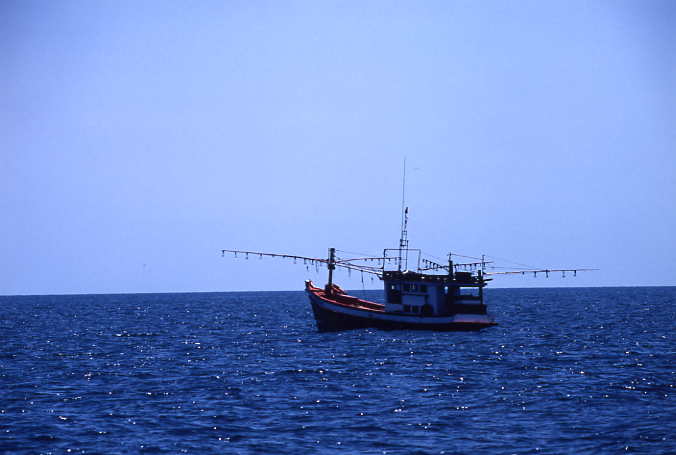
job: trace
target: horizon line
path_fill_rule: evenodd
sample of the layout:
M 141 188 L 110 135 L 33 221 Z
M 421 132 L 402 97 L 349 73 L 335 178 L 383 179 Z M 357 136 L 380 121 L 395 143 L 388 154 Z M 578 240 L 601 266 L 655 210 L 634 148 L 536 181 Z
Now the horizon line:
M 259 293 L 263 292 L 267 293 L 278 292 L 305 292 L 304 290 L 294 289 L 292 290 L 238 290 L 216 291 L 172 291 L 150 292 L 113 292 L 69 293 L 25 294 L 0 294 L 0 298 L 9 297 L 38 297 L 83 296 L 105 296 L 128 295 L 150 295 L 173 294 L 210 294 L 233 293 Z M 541 286 L 519 287 L 491 287 L 488 291 L 492 290 L 519 289 L 517 290 L 528 289 L 586 289 L 619 288 L 651 288 L 662 287 L 667 288 L 672 287 L 676 287 L 676 285 L 621 285 L 613 286 L 609 285 L 605 286 L 555 286 L 547 287 Z M 381 291 L 381 288 L 370 288 L 368 289 L 346 289 L 346 291 L 354 292 L 373 291 Z

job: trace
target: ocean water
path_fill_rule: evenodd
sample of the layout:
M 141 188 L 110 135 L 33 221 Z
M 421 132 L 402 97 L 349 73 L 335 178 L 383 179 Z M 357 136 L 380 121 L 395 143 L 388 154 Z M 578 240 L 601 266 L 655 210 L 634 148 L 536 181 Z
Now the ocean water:
M 334 333 L 317 333 L 308 300 L 302 292 L 273 292 L 0 297 L 0 453 L 25 454 L 99 453 L 280 454 L 316 453 L 403 454 L 671 454 L 676 453 L 676 288 L 569 288 L 565 289 L 488 289 L 486 301 L 500 325 L 477 333 L 359 330 Z M 365 291 L 371 299 L 383 298 L 379 291 Z

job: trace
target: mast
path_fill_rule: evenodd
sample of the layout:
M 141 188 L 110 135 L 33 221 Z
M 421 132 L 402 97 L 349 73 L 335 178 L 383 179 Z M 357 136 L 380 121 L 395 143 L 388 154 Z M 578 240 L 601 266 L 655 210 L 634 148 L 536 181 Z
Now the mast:
M 336 267 L 335 262 L 335 248 L 329 248 L 329 256 L 327 264 L 328 272 L 328 278 L 327 291 L 328 293 L 332 293 L 332 279 L 333 271 Z

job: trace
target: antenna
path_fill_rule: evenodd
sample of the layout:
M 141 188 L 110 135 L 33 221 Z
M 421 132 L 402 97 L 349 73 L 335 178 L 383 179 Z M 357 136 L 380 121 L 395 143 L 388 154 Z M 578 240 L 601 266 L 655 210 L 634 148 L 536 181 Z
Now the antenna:
M 405 268 L 407 268 L 408 247 L 407 232 L 408 209 L 405 205 L 405 193 L 406 171 L 406 157 L 404 157 L 403 166 L 402 193 L 402 204 L 401 227 L 401 231 L 399 249 L 398 266 L 398 270 L 401 271 L 402 263 L 402 251 L 405 251 Z

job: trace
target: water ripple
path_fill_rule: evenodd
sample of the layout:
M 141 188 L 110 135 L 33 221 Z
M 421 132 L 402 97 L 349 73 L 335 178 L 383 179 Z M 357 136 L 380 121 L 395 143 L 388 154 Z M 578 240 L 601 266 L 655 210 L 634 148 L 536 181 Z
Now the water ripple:
M 676 348 L 673 339 L 676 317 L 676 289 L 667 288 L 488 290 L 488 303 L 501 325 L 478 333 L 451 333 L 363 330 L 335 333 L 317 333 L 305 295 L 296 292 L 80 296 L 0 297 L 0 453 L 242 453 L 384 453 L 399 454 L 466 453 L 478 454 L 545 453 L 676 453 L 676 409 L 673 400 L 676 383 Z M 381 294 L 367 291 L 375 299 Z

